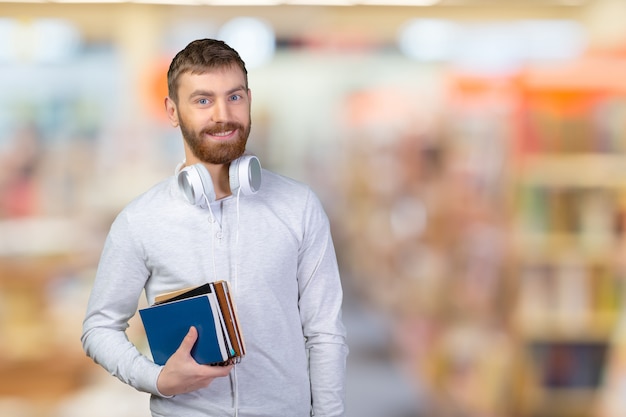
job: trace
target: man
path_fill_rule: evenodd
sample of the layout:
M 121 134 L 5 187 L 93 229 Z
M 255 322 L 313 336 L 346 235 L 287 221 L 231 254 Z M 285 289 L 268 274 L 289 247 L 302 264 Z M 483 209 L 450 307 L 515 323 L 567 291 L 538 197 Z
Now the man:
M 168 96 L 165 100 L 166 111 L 173 127 L 180 127 L 184 141 L 185 161 L 175 175 L 159 183 L 125 207 L 112 225 L 103 250 L 83 325 L 82 343 L 87 354 L 112 374 L 139 390 L 151 393 L 151 410 L 154 417 L 254 416 L 259 417 L 344 416 L 345 367 L 348 350 L 341 318 L 342 290 L 327 217 L 318 199 L 308 186 L 266 170 L 259 172 L 263 180 L 257 192 L 241 196 L 241 186 L 234 190 L 229 178 L 229 169 L 244 153 L 251 125 L 250 114 L 251 93 L 248 87 L 247 70 L 237 52 L 221 41 L 204 39 L 192 42 L 173 59 L 168 74 Z M 190 351 L 198 337 L 196 328 L 191 328 L 178 349 L 163 366 L 157 365 L 138 351 L 125 335 L 129 320 L 135 313 L 143 290 L 150 304 L 158 294 L 219 279 L 230 281 L 246 346 L 246 355 L 238 365 L 219 366 L 199 365 L 191 356 Z M 183 170 L 199 166 L 205 168 L 210 182 L 200 194 L 200 204 L 190 204 L 187 198 L 198 197 L 198 191 L 185 191 L 179 183 Z

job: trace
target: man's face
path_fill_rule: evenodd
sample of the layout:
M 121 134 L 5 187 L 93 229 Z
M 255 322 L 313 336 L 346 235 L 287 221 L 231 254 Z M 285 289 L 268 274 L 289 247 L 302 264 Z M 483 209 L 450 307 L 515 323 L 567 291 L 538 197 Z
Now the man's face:
M 178 87 L 178 104 L 174 106 L 168 105 L 168 112 L 171 120 L 179 125 L 184 139 L 194 156 L 203 162 L 213 164 L 225 164 L 241 156 L 245 150 L 247 140 L 251 129 L 250 108 L 250 91 L 246 89 L 244 75 L 238 67 L 227 67 L 200 74 L 185 73 L 180 76 Z

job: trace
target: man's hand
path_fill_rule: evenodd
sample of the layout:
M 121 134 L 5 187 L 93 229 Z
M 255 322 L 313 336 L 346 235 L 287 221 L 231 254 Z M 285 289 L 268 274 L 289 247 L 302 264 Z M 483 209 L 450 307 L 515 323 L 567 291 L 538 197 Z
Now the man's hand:
M 208 386 L 215 378 L 227 376 L 233 368 L 233 365 L 221 366 L 199 365 L 191 355 L 191 350 L 197 340 L 198 334 L 195 327 L 191 327 L 178 349 L 169 359 L 166 363 L 158 378 L 157 387 L 160 393 L 165 396 L 170 396 L 194 391 Z

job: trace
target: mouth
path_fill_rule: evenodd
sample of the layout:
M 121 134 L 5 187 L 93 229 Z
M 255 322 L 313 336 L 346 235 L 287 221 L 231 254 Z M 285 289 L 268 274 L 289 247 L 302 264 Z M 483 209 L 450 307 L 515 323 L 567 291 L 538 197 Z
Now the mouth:
M 209 136 L 215 140 L 224 141 L 222 140 L 227 140 L 236 136 L 237 130 L 238 129 L 234 129 L 230 130 L 213 132 L 206 132 L 206 135 Z

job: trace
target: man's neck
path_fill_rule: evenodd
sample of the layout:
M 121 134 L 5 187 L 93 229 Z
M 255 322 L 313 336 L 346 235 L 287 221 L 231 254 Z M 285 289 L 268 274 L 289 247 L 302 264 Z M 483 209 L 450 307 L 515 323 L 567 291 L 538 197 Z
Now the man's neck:
M 229 176 L 229 164 L 219 165 L 208 164 L 204 163 L 205 166 L 210 174 L 213 181 L 213 185 L 216 196 L 218 200 L 231 195 Z

